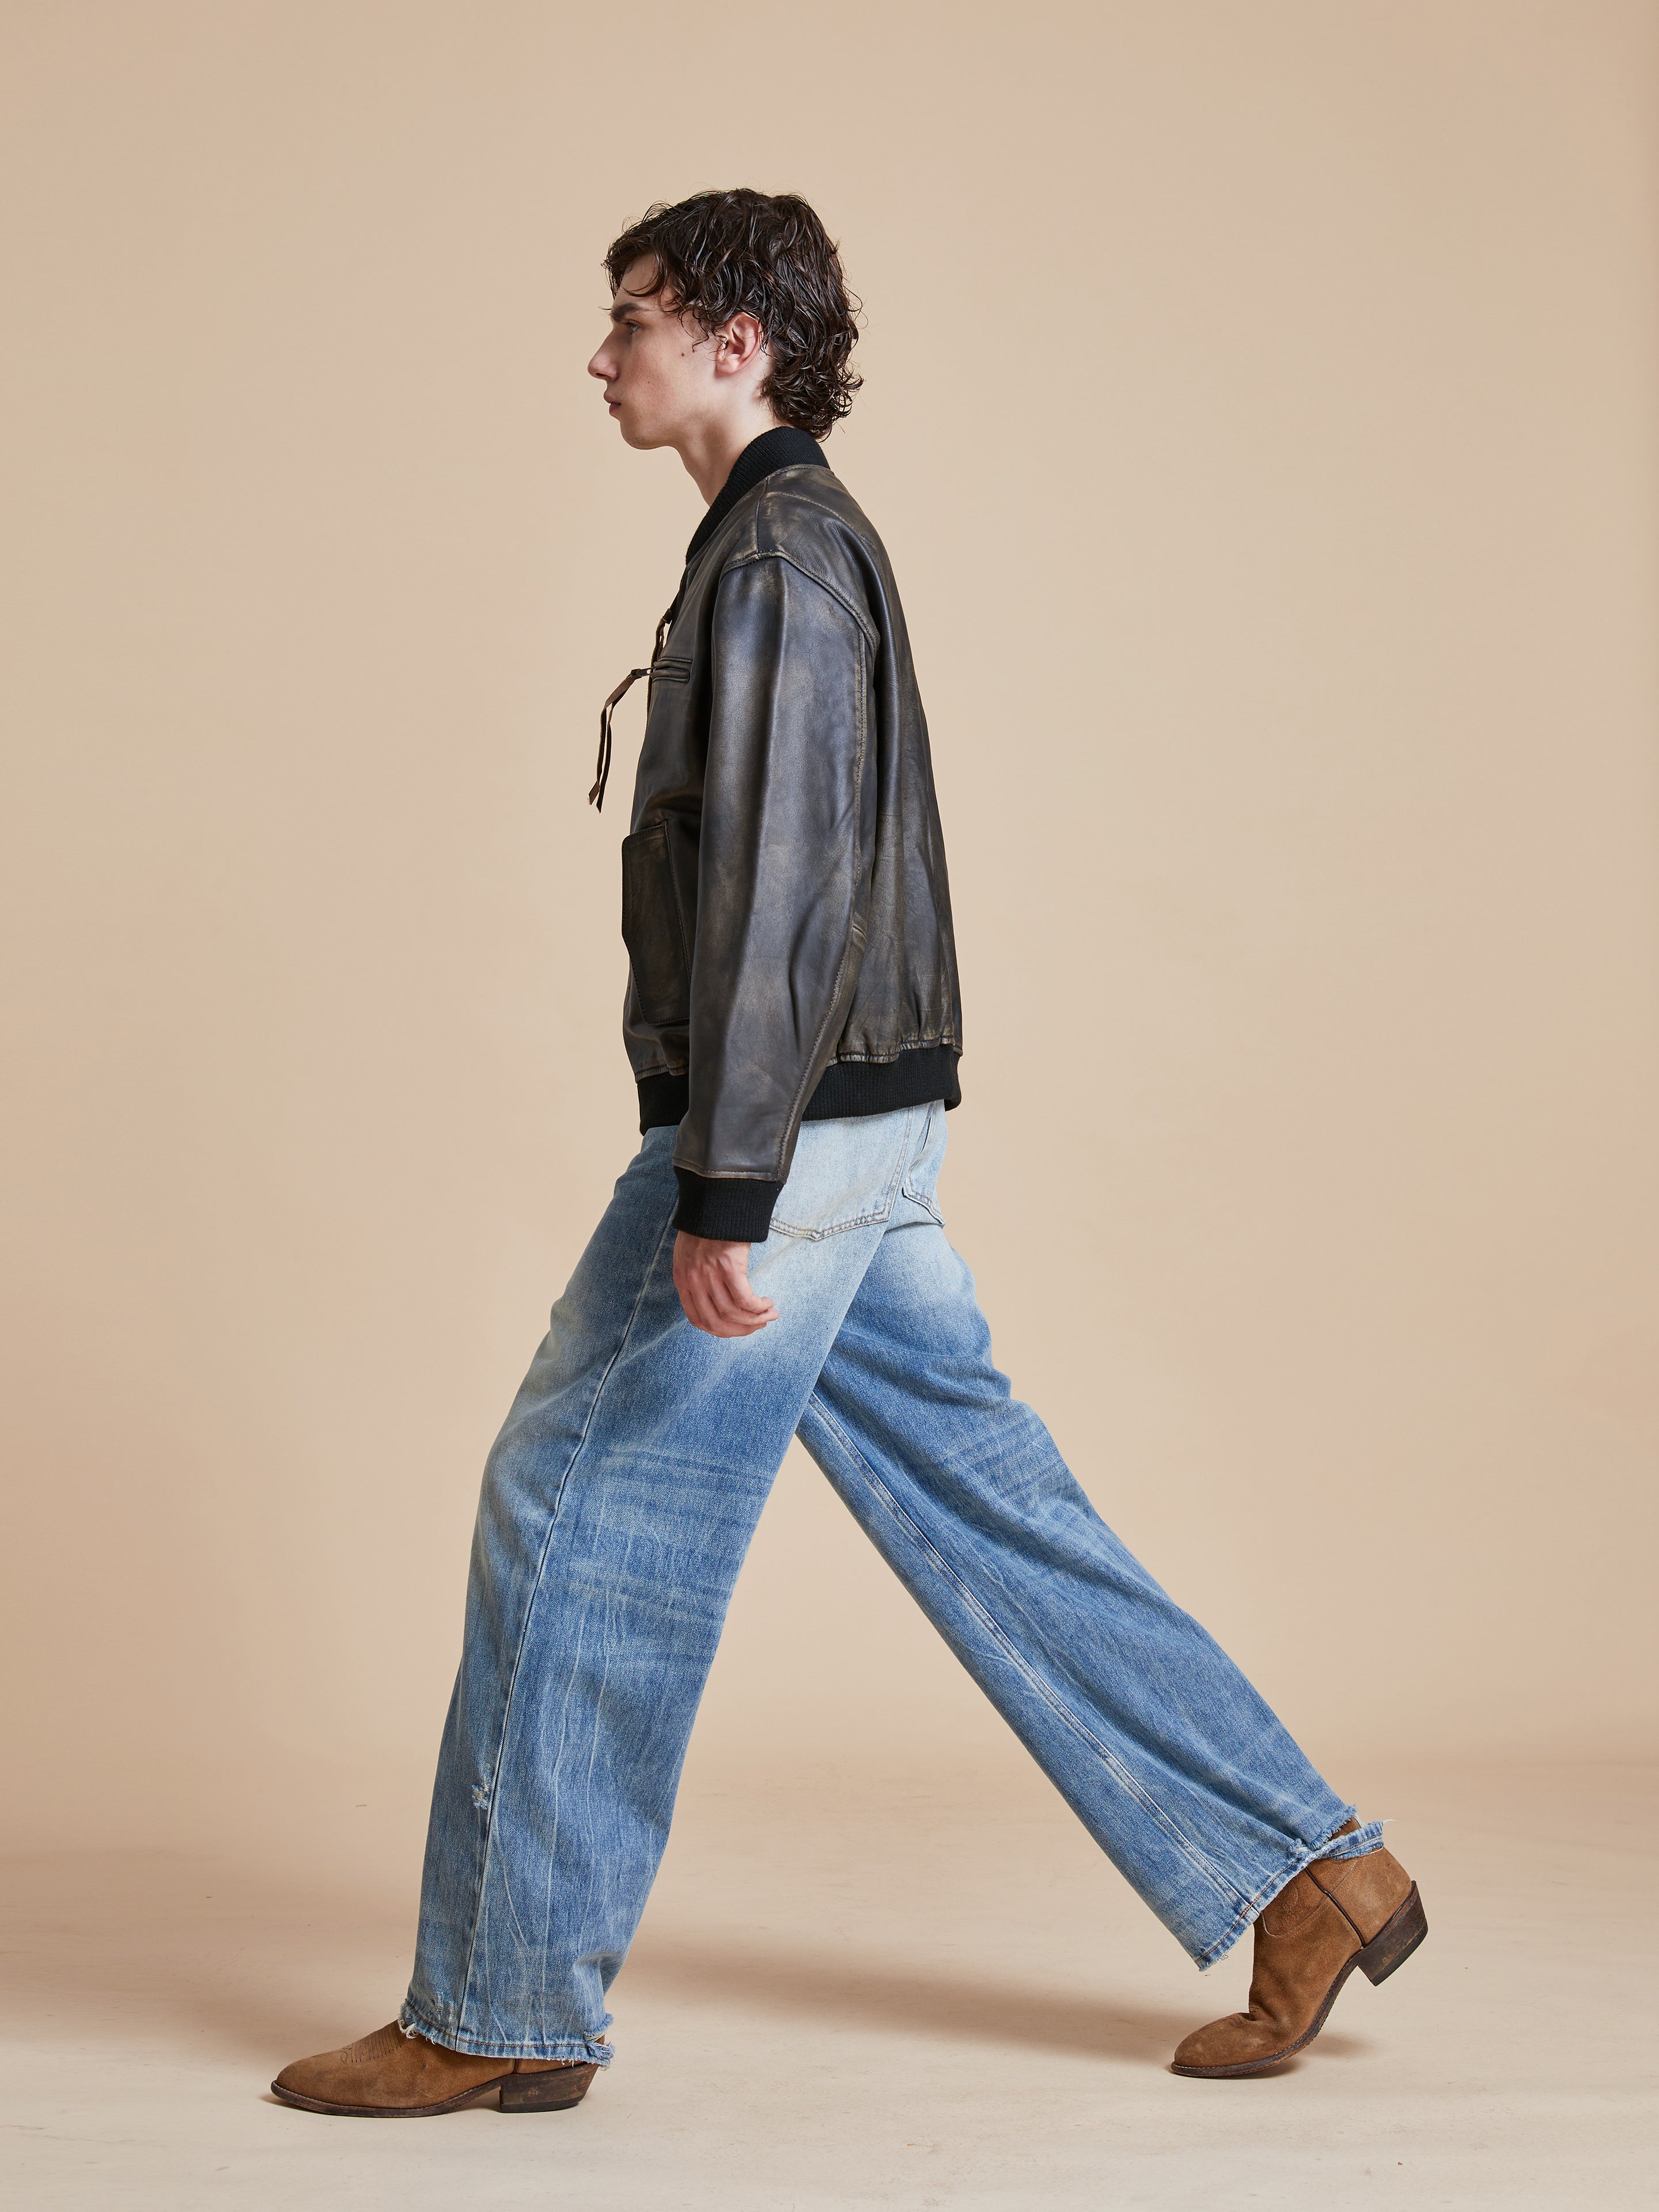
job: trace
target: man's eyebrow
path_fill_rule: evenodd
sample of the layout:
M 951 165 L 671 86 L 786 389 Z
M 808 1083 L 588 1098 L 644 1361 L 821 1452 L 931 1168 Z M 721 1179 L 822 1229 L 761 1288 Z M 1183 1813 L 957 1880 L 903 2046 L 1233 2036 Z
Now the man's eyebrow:
M 614 323 L 621 323 L 628 314 L 636 311 L 647 304 L 647 295 L 617 295 L 610 310 L 610 319 Z

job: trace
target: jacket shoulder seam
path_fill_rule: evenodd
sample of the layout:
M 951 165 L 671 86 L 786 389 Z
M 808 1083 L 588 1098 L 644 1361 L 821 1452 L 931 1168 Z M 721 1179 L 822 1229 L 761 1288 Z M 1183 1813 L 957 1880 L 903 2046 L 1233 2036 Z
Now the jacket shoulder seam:
M 878 633 L 867 614 L 860 610 L 832 582 L 814 572 L 790 553 L 780 548 L 769 547 L 744 551 L 728 560 L 722 573 L 727 574 L 738 568 L 769 560 L 788 566 L 833 599 L 853 621 L 872 647 L 878 643 Z

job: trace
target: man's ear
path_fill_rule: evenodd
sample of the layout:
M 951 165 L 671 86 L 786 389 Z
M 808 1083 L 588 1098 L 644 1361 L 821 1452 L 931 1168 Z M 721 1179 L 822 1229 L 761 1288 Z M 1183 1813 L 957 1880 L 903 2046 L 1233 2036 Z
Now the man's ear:
M 765 334 L 757 318 L 746 312 L 739 312 L 720 328 L 715 341 L 714 374 L 730 375 L 740 374 L 765 349 Z

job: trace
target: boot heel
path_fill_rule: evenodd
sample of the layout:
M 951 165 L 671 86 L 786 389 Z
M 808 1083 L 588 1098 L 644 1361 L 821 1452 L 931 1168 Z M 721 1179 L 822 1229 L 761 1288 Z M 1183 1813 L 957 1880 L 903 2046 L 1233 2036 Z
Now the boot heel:
M 571 2066 L 560 2066 L 526 2075 L 515 2075 L 501 2081 L 500 2087 L 500 2109 L 504 2112 L 560 2111 L 572 2108 L 582 2100 L 599 2068 L 592 2063 Z
M 1426 1915 L 1415 1882 L 1407 1897 L 1371 1942 L 1358 1953 L 1356 1962 L 1373 1984 L 1380 1984 L 1407 1960 L 1421 1943 L 1427 1933 Z

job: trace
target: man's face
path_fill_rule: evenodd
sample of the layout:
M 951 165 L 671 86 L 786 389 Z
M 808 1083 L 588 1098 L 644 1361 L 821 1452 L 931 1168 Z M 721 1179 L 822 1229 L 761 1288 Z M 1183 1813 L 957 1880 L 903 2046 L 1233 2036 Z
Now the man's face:
M 659 293 L 636 297 L 636 290 L 655 280 L 655 264 L 643 256 L 628 267 L 612 300 L 611 333 L 588 364 L 589 374 L 602 380 L 608 410 L 629 447 L 647 451 L 670 444 L 708 410 L 714 399 L 712 358 L 716 342 L 690 320 L 682 321 Z

